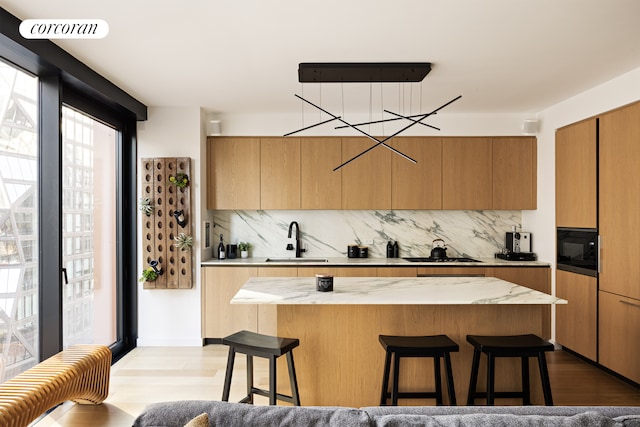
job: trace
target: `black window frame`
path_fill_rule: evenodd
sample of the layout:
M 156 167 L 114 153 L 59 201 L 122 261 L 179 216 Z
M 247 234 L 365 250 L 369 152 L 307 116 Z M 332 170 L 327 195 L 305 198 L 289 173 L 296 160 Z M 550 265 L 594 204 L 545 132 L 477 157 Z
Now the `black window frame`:
M 61 121 L 63 104 L 79 110 L 117 129 L 119 134 L 117 164 L 119 175 L 117 187 L 116 274 L 118 313 L 118 341 L 111 347 L 114 362 L 137 345 L 137 241 L 131 236 L 137 236 L 136 205 L 136 149 L 137 143 L 136 122 L 146 120 L 148 108 L 49 40 L 30 40 L 22 38 L 19 33 L 20 20 L 0 7 L 0 57 L 39 78 L 39 203 L 39 360 L 43 360 L 62 350 L 62 165 L 62 148 Z

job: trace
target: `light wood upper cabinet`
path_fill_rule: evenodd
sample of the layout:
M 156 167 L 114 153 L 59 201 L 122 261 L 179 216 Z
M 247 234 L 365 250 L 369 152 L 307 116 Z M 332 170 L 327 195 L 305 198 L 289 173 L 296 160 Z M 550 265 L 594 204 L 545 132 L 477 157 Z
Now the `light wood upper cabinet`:
M 556 130 L 555 152 L 556 158 L 556 227 L 593 228 L 597 228 L 597 200 L 596 196 L 597 188 L 597 119 L 594 118 L 580 122 Z
M 532 210 L 537 208 L 537 149 L 536 138 L 532 137 L 525 138 L 521 137 L 510 138 L 506 137 L 493 138 L 492 143 L 493 158 L 492 163 L 493 180 L 492 184 L 493 192 L 492 210 L 518 210 L 525 209 Z
M 342 172 L 332 170 L 342 163 L 342 138 L 313 138 L 301 138 L 301 209 L 340 209 L 342 201 L 341 193 L 342 179 Z
M 300 209 L 300 189 L 300 138 L 261 138 L 261 163 L 260 167 L 261 185 L 261 209 Z
M 467 137 L 454 138 L 424 137 L 398 137 L 389 141 L 389 145 L 416 160 L 416 165 L 381 145 L 372 148 L 376 142 L 364 137 L 331 138 L 325 137 L 292 138 L 276 137 L 254 138 L 246 137 L 209 137 L 207 151 L 207 209 L 229 210 L 286 209 L 342 209 L 536 209 L 536 138 L 511 137 L 489 138 Z M 368 149 L 372 149 L 335 172 L 334 168 Z
M 597 361 L 597 299 L 598 295 L 597 284 L 597 278 L 565 271 L 557 270 L 556 275 L 556 296 L 567 300 L 568 304 L 557 304 L 556 309 L 556 341 L 571 350 L 593 361 Z
M 392 152 L 383 146 L 379 145 L 340 169 L 342 173 L 342 209 L 391 209 L 391 158 Z M 346 161 L 375 145 L 374 141 L 364 137 L 342 138 L 342 162 Z
M 640 300 L 640 264 L 637 259 L 640 252 L 640 241 L 637 237 L 640 226 L 640 198 L 637 191 L 640 186 L 640 102 L 602 115 L 599 124 L 600 137 L 599 144 L 599 233 L 601 237 L 601 267 L 599 279 L 599 289 Z
M 230 209 L 260 209 L 260 142 L 259 138 L 234 137 L 207 137 L 207 208 L 221 210 Z
M 389 141 L 389 145 L 417 161 L 416 165 L 401 156 L 392 153 L 391 162 L 391 192 L 392 196 L 391 209 L 442 209 L 442 139 L 430 137 L 408 137 L 406 138 L 396 138 Z
M 492 142 L 490 138 L 475 138 L 466 137 L 462 138 L 443 138 L 442 170 L 442 208 L 451 210 L 470 209 L 492 209 Z

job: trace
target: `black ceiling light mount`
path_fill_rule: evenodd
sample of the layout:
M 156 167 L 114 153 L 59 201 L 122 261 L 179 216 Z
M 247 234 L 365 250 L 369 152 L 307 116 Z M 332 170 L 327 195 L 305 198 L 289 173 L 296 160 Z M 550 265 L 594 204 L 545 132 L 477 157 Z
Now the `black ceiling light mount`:
M 431 70 L 431 63 L 427 62 L 373 62 L 369 63 L 299 63 L 298 74 L 299 82 L 304 83 L 366 83 L 389 82 L 405 82 L 409 83 L 421 82 Z
M 304 83 L 411 83 L 421 82 L 431 70 L 431 62 L 387 63 L 381 63 L 299 63 L 298 74 L 299 82 Z M 461 95 L 444 104 L 431 112 L 407 116 L 384 110 L 395 117 L 378 121 L 353 124 L 347 122 L 340 116 L 335 115 L 306 99 L 296 94 L 299 99 L 331 117 L 331 118 L 283 135 L 288 136 L 336 120 L 344 124 L 336 128 L 349 127 L 375 142 L 372 146 L 333 169 L 335 171 L 377 147 L 381 145 L 413 163 L 418 163 L 413 159 L 385 143 L 416 124 L 424 125 L 440 131 L 440 129 L 422 122 L 426 118 L 437 113 L 438 111 L 459 99 Z M 358 127 L 362 126 L 396 120 L 408 120 L 410 123 L 398 131 L 383 139 L 378 139 Z

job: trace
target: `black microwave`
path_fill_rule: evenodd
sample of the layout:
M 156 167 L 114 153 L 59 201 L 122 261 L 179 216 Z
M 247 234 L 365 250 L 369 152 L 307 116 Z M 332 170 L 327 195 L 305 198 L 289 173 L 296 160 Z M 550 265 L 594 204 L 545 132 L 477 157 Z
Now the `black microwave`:
M 598 272 L 599 262 L 598 231 L 594 229 L 576 228 L 557 228 L 557 269 L 596 277 Z

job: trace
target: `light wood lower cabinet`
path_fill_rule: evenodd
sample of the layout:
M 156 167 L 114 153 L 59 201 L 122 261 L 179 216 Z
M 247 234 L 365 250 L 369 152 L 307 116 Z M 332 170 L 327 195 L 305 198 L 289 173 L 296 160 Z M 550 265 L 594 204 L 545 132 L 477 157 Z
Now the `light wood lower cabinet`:
M 598 295 L 597 278 L 589 276 L 558 270 L 556 274 L 556 296 L 567 300 L 569 304 L 556 306 L 556 341 L 563 346 L 593 361 L 597 361 L 597 299 Z
M 232 305 L 228 303 L 248 279 L 258 275 L 258 269 L 254 267 L 203 267 L 202 272 L 202 333 L 204 338 L 220 338 L 244 329 L 256 332 L 258 319 L 257 305 Z
M 624 297 L 604 291 L 599 291 L 599 363 L 604 366 L 635 382 L 640 384 L 640 362 L 638 358 L 640 350 L 640 300 Z
M 272 335 L 276 334 L 277 314 L 277 306 L 246 304 L 230 304 L 231 299 L 250 277 L 311 277 L 319 273 L 331 274 L 335 277 L 405 277 L 428 276 L 493 276 L 547 293 L 550 288 L 550 269 L 546 267 L 507 267 L 503 268 L 467 267 L 327 267 L 318 266 L 299 267 L 253 267 L 209 266 L 201 268 L 202 280 L 202 338 L 217 339 L 244 329 L 251 331 Z M 544 331 L 549 331 L 550 319 L 549 307 L 540 307 L 545 310 Z
M 314 274 L 330 274 L 336 277 L 377 277 L 377 269 L 374 267 L 302 267 L 298 269 L 298 277 L 311 277 L 316 275 Z
M 235 267 L 221 266 L 219 267 L 202 267 L 202 338 L 220 338 L 241 330 L 247 330 L 267 334 L 275 334 L 277 318 L 275 306 L 248 304 L 241 304 L 233 305 L 229 302 L 250 277 L 296 277 L 298 268 L 286 267 Z

